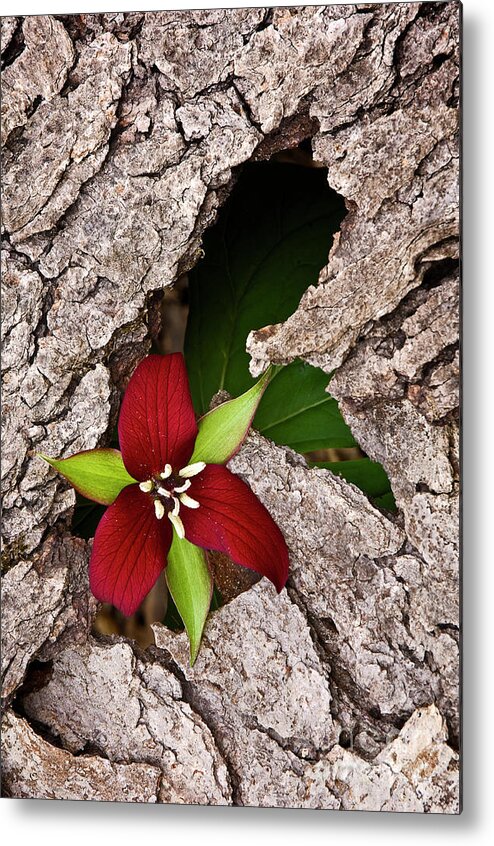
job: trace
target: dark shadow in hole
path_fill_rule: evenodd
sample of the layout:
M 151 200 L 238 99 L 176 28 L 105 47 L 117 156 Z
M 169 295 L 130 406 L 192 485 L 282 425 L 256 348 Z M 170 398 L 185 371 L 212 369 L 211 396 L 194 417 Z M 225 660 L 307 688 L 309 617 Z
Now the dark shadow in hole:
M 277 154 L 270 161 L 245 164 L 228 199 L 220 211 L 216 222 L 203 236 L 204 257 L 189 274 L 189 312 L 184 344 L 194 405 L 199 414 L 205 413 L 214 394 L 222 388 L 236 397 L 248 389 L 254 381 L 249 372 L 250 357 L 245 348 L 248 332 L 284 321 L 294 312 L 308 287 L 317 283 L 320 272 L 327 262 L 334 235 L 339 230 L 346 211 L 343 198 L 329 188 L 326 169 L 314 162 L 306 144 Z

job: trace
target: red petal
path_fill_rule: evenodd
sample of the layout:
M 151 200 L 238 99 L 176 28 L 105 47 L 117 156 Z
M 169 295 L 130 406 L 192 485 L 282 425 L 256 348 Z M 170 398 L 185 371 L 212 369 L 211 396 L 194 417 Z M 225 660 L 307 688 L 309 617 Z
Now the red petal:
M 192 452 L 197 432 L 197 428 L 184 360 L 181 352 L 164 356 L 150 355 L 141 362 L 133 373 L 124 396 L 120 413 L 118 428 L 120 446 L 126 470 L 138 481 L 144 481 L 164 470 L 166 464 L 170 463 L 176 471 L 187 465 Z
M 288 550 L 282 534 L 266 509 L 246 484 L 223 466 L 210 464 L 199 475 L 191 479 L 192 484 L 187 493 L 201 504 L 199 508 L 191 509 L 183 504 L 179 511 L 184 525 L 186 538 L 198 546 L 227 553 L 233 561 L 258 572 L 270 579 L 280 592 L 288 578 Z
M 165 519 L 158 521 L 155 516 L 153 500 L 149 495 L 142 492 L 136 484 L 124 488 L 115 501 L 105 512 L 97 527 L 89 568 L 91 591 L 98 600 L 113 604 L 127 616 L 132 615 L 153 586 L 166 564 L 166 557 L 172 540 L 172 528 L 169 520 Z

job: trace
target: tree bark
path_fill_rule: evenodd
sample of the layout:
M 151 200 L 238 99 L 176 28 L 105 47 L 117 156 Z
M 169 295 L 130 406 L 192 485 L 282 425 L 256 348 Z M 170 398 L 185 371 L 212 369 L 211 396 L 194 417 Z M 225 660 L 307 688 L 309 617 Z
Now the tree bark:
M 2 18 L 3 94 L 3 484 L 4 502 L 3 603 L 4 791 L 15 796 L 458 813 L 458 601 L 458 128 L 459 4 L 448 2 Z M 74 494 L 35 453 L 63 456 L 108 443 L 126 381 L 159 329 L 157 310 L 161 293 L 197 262 L 203 235 L 234 183 L 234 169 L 250 159 L 265 158 L 310 137 L 315 159 L 327 167 L 330 186 L 344 196 L 348 211 L 317 286 L 309 288 L 287 322 L 251 333 L 248 342 L 253 372 L 300 357 L 334 375 L 330 389 L 363 450 L 387 469 L 399 511 L 395 519 L 375 508 L 359 490 L 324 470 L 309 469 L 302 457 L 253 433 L 229 466 L 248 482 L 282 528 L 291 552 L 288 590 L 277 596 L 265 579 L 210 616 L 196 666 L 188 667 L 185 637 L 155 625 L 156 646 L 141 652 L 133 641 L 90 634 L 96 605 L 89 593 L 86 570 L 91 545 L 70 535 Z

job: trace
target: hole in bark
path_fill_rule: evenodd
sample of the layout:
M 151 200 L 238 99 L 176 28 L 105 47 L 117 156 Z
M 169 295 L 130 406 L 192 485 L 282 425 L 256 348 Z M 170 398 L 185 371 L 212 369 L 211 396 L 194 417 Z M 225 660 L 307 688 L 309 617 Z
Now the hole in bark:
M 13 711 L 20 717 L 26 720 L 37 734 L 41 738 L 57 748 L 64 748 L 61 739 L 50 728 L 43 723 L 33 718 L 26 712 L 25 701 L 28 696 L 44 688 L 50 682 L 53 672 L 53 661 L 41 661 L 34 659 L 28 666 L 24 680 L 17 690 L 12 705 Z
M 434 68 L 435 69 L 439 69 L 446 60 L 451 57 L 451 54 L 443 53 L 441 53 L 436 55 L 433 59 L 432 64 Z
M 431 290 L 442 284 L 445 278 L 457 272 L 459 264 L 457 259 L 449 258 L 438 261 L 432 262 L 426 271 L 422 279 L 421 288 L 427 290 Z
M 345 749 L 353 748 L 353 733 L 347 730 L 342 730 L 339 736 L 338 742 L 341 747 Z
M 19 702 L 28 695 L 41 689 L 47 685 L 51 678 L 53 670 L 53 666 L 52 661 L 40 661 L 36 659 L 30 662 L 24 681 L 18 689 L 17 694 L 17 698 Z
M 219 212 L 216 221 L 204 234 L 202 257 L 190 272 L 181 276 L 173 288 L 165 290 L 161 304 L 162 328 L 154 337 L 154 351 L 164 354 L 184 350 L 196 415 L 205 414 L 218 391 L 226 391 L 232 396 L 239 396 L 255 382 L 249 371 L 250 357 L 245 349 L 248 333 L 285 321 L 296 309 L 308 286 L 317 284 L 319 273 L 327 262 L 334 238 L 346 213 L 344 199 L 329 188 L 327 169 L 313 160 L 309 138 L 295 147 L 277 151 L 269 161 L 249 162 L 238 170 L 234 187 Z M 393 508 L 392 493 L 384 470 L 365 457 L 340 414 L 337 403 L 326 391 L 330 375 L 301 361 L 296 361 L 278 370 L 266 391 L 252 425 L 269 439 L 305 455 L 311 466 L 326 467 L 360 487 L 382 508 Z M 163 577 L 146 599 L 139 613 L 128 620 L 108 606 L 97 617 L 96 629 L 103 634 L 122 633 L 135 639 L 145 647 L 154 641 L 149 623 L 162 619 L 174 630 L 182 623 L 172 603 L 164 604 L 166 589 Z M 258 576 L 232 563 L 225 555 L 211 554 L 215 585 L 220 589 L 215 601 L 228 601 L 251 586 Z M 100 507 L 87 503 L 75 513 L 73 531 L 91 537 L 101 515 Z

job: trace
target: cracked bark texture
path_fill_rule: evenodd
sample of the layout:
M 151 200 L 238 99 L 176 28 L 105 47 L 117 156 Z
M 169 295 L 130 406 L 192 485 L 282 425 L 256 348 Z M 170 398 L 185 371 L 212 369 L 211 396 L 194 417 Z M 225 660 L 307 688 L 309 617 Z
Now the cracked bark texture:
M 458 813 L 458 764 L 458 181 L 459 5 L 450 2 L 2 18 L 3 241 L 3 603 L 4 791 L 16 796 Z M 159 295 L 197 261 L 203 232 L 212 223 L 242 164 L 293 146 L 310 137 L 315 159 L 327 167 L 329 185 L 344 196 L 348 211 L 317 286 L 309 288 L 286 323 L 252 332 L 248 340 L 253 372 L 300 357 L 334 375 L 330 387 L 363 450 L 386 467 L 398 505 L 396 517 L 378 511 L 358 489 L 323 470 L 310 470 L 301 457 L 252 433 L 230 467 L 245 478 L 278 521 L 290 547 L 289 587 L 278 597 L 264 580 L 210 616 L 197 664 L 189 669 L 184 638 L 156 625 L 156 646 L 143 654 L 131 640 L 95 638 L 90 631 L 95 608 L 86 583 L 90 546 L 69 534 L 74 494 L 34 453 L 65 455 L 108 443 L 125 383 L 156 333 Z

